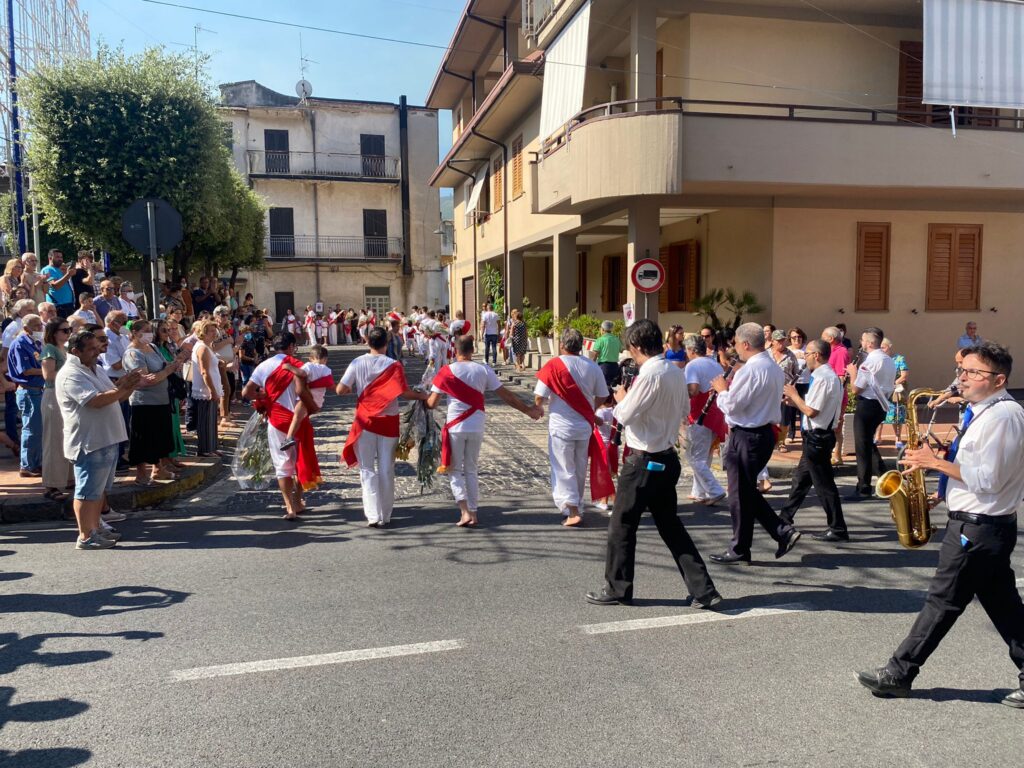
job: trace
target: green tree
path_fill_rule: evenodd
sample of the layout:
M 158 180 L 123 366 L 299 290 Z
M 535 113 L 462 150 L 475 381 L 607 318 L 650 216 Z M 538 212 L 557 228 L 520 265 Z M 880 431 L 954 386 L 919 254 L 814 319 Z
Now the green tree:
M 756 314 L 764 311 L 764 306 L 759 303 L 755 295 L 750 290 L 737 295 L 732 289 L 714 289 L 698 300 L 694 308 L 694 315 L 703 317 L 708 324 L 716 331 L 728 328 L 734 330 L 742 324 L 744 315 Z M 719 314 L 724 310 L 734 315 L 730 321 L 725 323 Z

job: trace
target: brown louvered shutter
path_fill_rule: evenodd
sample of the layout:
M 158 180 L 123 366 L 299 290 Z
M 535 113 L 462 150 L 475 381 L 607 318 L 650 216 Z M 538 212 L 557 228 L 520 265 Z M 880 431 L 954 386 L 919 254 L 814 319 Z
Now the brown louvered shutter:
M 514 199 L 520 196 L 523 192 L 523 139 L 521 135 L 512 142 L 512 198 Z
M 493 161 L 493 171 L 492 175 L 493 185 L 493 202 L 492 211 L 496 212 L 501 210 L 503 206 L 503 176 L 504 170 L 502 160 L 503 159 L 499 158 Z
M 900 113 L 907 112 L 915 114 L 899 115 L 901 121 L 906 121 L 918 123 L 929 123 L 928 115 L 920 114 L 928 111 L 923 102 L 923 58 L 924 54 L 923 43 L 915 41 L 900 41 L 900 50 L 899 79 L 898 88 L 898 109 Z
M 982 227 L 978 225 L 930 225 L 929 232 L 928 270 L 926 285 L 926 310 L 977 310 L 980 303 L 980 275 L 982 248 Z
M 609 276 L 609 262 L 610 256 L 604 256 L 602 260 L 602 311 L 607 312 L 613 311 L 611 307 L 612 298 L 610 293 Z
M 946 310 L 953 309 L 953 266 L 956 237 L 956 228 L 951 226 L 931 225 L 929 229 L 929 243 L 926 288 L 926 310 Z
M 677 290 L 676 284 L 672 279 L 672 274 L 671 263 L 673 260 L 671 247 L 661 247 L 659 253 L 659 260 L 665 275 L 665 281 L 658 294 L 659 300 L 659 312 L 663 313 L 670 310 L 670 297 L 675 297 Z
M 699 298 L 700 250 L 699 240 L 686 241 L 681 271 L 680 294 L 680 309 L 687 311 L 692 311 Z
M 866 223 L 862 222 L 858 224 L 857 263 L 855 306 L 856 311 L 888 311 L 889 276 L 890 266 L 890 223 Z
M 972 226 L 968 227 L 956 227 L 956 251 L 953 263 L 953 308 L 959 310 L 978 310 L 979 304 L 981 245 L 981 226 Z

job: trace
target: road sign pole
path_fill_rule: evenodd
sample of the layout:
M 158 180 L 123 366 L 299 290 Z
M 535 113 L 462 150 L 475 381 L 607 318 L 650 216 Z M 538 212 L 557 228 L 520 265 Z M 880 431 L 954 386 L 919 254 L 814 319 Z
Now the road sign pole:
M 154 202 L 148 201 L 146 205 L 148 221 L 149 239 L 149 263 L 151 283 L 150 287 L 151 291 L 149 313 L 150 320 L 155 322 L 158 318 L 159 311 L 158 271 L 157 266 L 158 254 L 156 232 L 156 214 Z

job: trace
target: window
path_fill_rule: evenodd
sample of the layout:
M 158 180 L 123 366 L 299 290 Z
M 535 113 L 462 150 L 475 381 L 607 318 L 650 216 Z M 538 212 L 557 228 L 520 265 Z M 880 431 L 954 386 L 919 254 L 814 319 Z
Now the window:
M 456 139 L 462 134 L 463 130 L 462 108 L 460 106 L 456 111 L 454 117 L 454 134 Z
M 699 297 L 700 253 L 699 241 L 692 239 L 675 243 L 660 249 L 659 258 L 664 268 L 666 276 L 665 284 L 659 294 L 659 312 L 676 311 L 692 311 Z
M 869 223 L 859 222 L 858 227 L 855 306 L 856 311 L 888 311 L 890 259 L 890 223 Z
M 290 173 L 289 135 L 287 130 L 265 129 L 264 134 L 265 164 L 265 173 L 275 173 L 286 174 Z
M 491 211 L 491 197 L 490 193 L 491 183 L 491 174 L 487 170 L 485 181 L 482 187 L 476 209 L 478 213 L 478 221 L 486 221 Z
M 222 121 L 222 140 L 223 144 L 229 152 L 233 151 L 233 124 L 229 121 Z
M 390 298 L 390 287 L 370 287 L 368 286 L 364 288 L 364 306 L 368 309 L 373 309 L 378 317 L 382 317 L 388 313 L 392 306 Z
M 363 177 L 385 177 L 385 135 L 360 134 L 360 144 L 362 171 Z
M 902 122 L 908 122 L 931 125 L 950 125 L 949 106 L 923 103 L 924 87 L 924 43 L 916 41 L 901 41 L 899 47 L 900 58 L 898 88 L 898 119 Z M 954 111 L 958 126 L 985 128 L 999 127 L 999 122 L 995 119 L 999 113 L 998 109 L 982 107 L 956 107 Z
M 493 197 L 494 203 L 492 211 L 496 212 L 501 210 L 503 206 L 503 193 L 504 171 L 502 158 L 493 160 L 493 171 L 492 175 L 493 187 Z
M 514 200 L 524 193 L 523 174 L 523 137 L 520 135 L 512 141 L 512 191 L 511 196 Z
M 270 256 L 295 256 L 294 220 L 294 212 L 292 208 L 279 208 L 275 207 L 268 210 L 269 227 L 268 228 Z
M 602 267 L 602 312 L 619 312 L 626 299 L 626 257 L 622 255 L 604 256 Z
M 926 282 L 926 310 L 977 310 L 979 306 L 979 292 L 982 245 L 982 227 L 978 225 L 935 224 L 929 226 L 928 258 Z
M 474 184 L 470 181 L 467 181 L 463 186 L 464 229 L 472 226 L 473 220 L 473 213 L 471 209 L 471 204 L 472 192 Z
M 387 217 L 387 210 L 363 209 L 364 246 L 364 256 L 369 259 L 380 259 L 388 257 Z

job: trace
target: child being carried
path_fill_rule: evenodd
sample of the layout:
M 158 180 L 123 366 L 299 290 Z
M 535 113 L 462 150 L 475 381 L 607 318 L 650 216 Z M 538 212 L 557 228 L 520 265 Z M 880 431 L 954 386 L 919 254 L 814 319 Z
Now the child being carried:
M 325 399 L 326 389 L 334 387 L 332 370 L 327 365 L 328 351 L 323 345 L 315 345 L 310 348 L 309 355 L 310 361 L 303 365 L 300 369 L 284 363 L 284 368 L 295 376 L 304 379 L 318 408 L 322 408 Z M 295 445 L 295 434 L 304 420 L 309 414 L 307 408 L 301 399 L 297 399 L 294 410 L 294 414 L 285 440 L 281 445 L 281 450 L 288 450 Z

